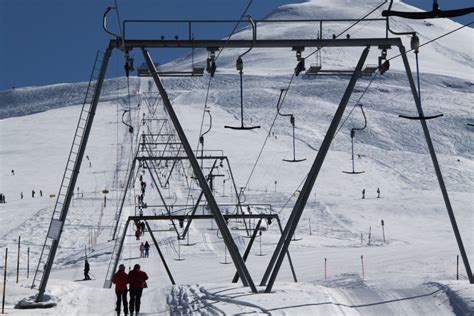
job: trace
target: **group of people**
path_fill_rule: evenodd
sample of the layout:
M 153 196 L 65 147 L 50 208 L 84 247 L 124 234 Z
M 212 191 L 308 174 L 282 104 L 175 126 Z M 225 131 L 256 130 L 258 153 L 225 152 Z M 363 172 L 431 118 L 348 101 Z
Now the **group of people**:
M 130 315 L 133 316 L 135 312 L 137 316 L 140 311 L 141 299 L 143 288 L 147 287 L 146 281 L 148 280 L 148 276 L 141 268 L 139 264 L 135 264 L 133 270 L 127 274 L 125 271 L 125 266 L 121 264 L 118 271 L 113 275 L 112 281 L 115 285 L 115 290 L 117 299 L 116 304 L 116 309 L 117 315 L 120 315 L 122 304 L 123 306 L 123 311 L 126 316 L 130 310 Z M 128 305 L 127 301 L 127 292 L 130 291 L 130 301 Z M 127 287 L 129 284 L 129 290 Z
M 135 225 L 136 229 L 135 232 L 136 240 L 140 240 L 140 236 L 142 236 L 144 235 L 146 226 L 144 221 L 135 221 Z
M 140 257 L 148 258 L 149 256 L 149 252 L 150 246 L 148 242 L 146 241 L 145 240 L 145 244 L 142 242 L 139 249 L 140 249 Z
M 365 194 L 366 192 L 365 187 L 362 191 L 362 199 L 365 199 Z M 380 188 L 377 188 L 377 198 L 380 198 L 380 192 L 381 194 L 380 189 Z

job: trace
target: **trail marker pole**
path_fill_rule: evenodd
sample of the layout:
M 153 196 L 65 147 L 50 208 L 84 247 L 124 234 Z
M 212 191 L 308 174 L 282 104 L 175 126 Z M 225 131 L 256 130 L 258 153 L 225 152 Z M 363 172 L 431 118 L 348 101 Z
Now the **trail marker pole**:
M 369 226 L 368 242 L 368 245 L 370 245 L 371 241 L 371 226 Z
M 384 225 L 384 221 L 382 218 L 381 223 L 383 235 L 383 241 L 385 244 L 385 238 Z
M 7 262 L 8 252 L 8 248 L 6 248 L 5 253 L 4 273 L 3 291 L 2 306 L 2 314 L 4 314 L 5 297 L 6 293 L 6 285 L 7 267 Z
M 456 275 L 456 280 L 459 280 L 459 255 L 457 255 L 457 267 L 456 272 L 457 270 Z
M 30 263 L 29 265 L 30 261 L 30 249 L 28 246 L 27 251 L 27 279 L 29 279 L 29 269 Z
M 361 260 L 362 276 L 363 281 L 365 278 L 364 263 L 364 259 L 362 254 L 361 256 Z
M 327 258 L 324 258 L 324 277 L 326 281 L 327 279 Z
M 312 235 L 311 222 L 311 218 L 307 219 L 309 220 L 309 234 Z
M 17 285 L 19 281 L 19 274 L 20 258 L 20 250 L 21 236 L 19 236 L 18 242 L 17 259 L 17 263 L 16 280 Z

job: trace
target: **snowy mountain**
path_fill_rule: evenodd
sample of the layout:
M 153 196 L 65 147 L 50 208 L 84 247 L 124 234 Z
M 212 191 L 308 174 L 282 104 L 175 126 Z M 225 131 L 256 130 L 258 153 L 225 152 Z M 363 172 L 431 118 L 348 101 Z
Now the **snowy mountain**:
M 142 312 L 152 314 L 195 314 L 212 315 L 250 313 L 284 315 L 353 314 L 374 315 L 474 315 L 474 286 L 469 284 L 461 259 L 460 280 L 456 281 L 456 257 L 459 253 L 419 122 L 402 119 L 398 115 L 415 115 L 416 110 L 400 58 L 394 58 L 388 72 L 375 78 L 362 77 L 358 83 L 306 207 L 290 249 L 299 283 L 294 283 L 287 262 L 283 265 L 272 294 L 252 295 L 247 288 L 230 282 L 235 271 L 234 265 L 219 264 L 230 260 L 224 246 L 211 221 L 193 221 L 189 238 L 194 247 L 184 247 L 169 228 L 171 223 L 153 223 L 152 228 L 177 283 L 172 287 L 154 248 L 149 258 L 140 258 L 132 227 L 127 233 L 121 260 L 127 267 L 139 262 L 151 278 L 144 292 Z M 245 203 L 270 205 L 285 225 L 303 180 L 312 164 L 349 79 L 345 76 L 296 77 L 280 110 L 293 114 L 296 120 L 296 157 L 307 159 L 297 164 L 281 160 L 292 157 L 292 131 L 288 117 L 275 117 L 280 89 L 288 86 L 296 61 L 294 52 L 283 49 L 254 49 L 244 57 L 244 122 L 263 128 L 245 132 L 225 129 L 223 125 L 238 125 L 240 117 L 239 80 L 234 61 L 244 51 L 224 49 L 217 62 L 217 72 L 210 85 L 208 107 L 212 116 L 212 127 L 205 139 L 205 149 L 222 150 L 229 158 L 238 188 L 246 186 Z M 130 77 L 130 105 L 125 77 L 106 80 L 83 164 L 48 288 L 49 294 L 58 298 L 57 306 L 44 312 L 55 315 L 114 314 L 114 291 L 102 288 L 114 246 L 111 238 L 131 156 L 143 127 L 141 119 L 149 114 L 156 90 L 150 78 Z M 36 292 L 28 288 L 48 227 L 57 192 L 82 104 L 87 83 L 15 89 L 0 93 L 0 192 L 6 195 L 7 204 L 0 204 L 0 250 L 9 247 L 6 305 L 9 314 L 30 315 L 31 311 L 12 309 L 19 300 Z M 465 28 L 420 49 L 421 92 L 424 111 L 431 115 L 441 113 L 445 115 L 428 123 L 443 174 L 470 262 L 474 262 L 474 154 L 472 118 L 474 96 L 473 29 Z M 209 76 L 199 78 L 164 78 L 164 84 L 192 145 L 197 145 Z M 323 0 L 282 6 L 270 13 L 267 19 L 359 18 L 378 4 L 375 0 Z M 248 266 L 255 282 L 259 282 L 281 233 L 276 224 L 266 224 L 248 259 Z M 460 26 L 450 20 L 408 21 L 394 18 L 390 26 L 397 31 L 417 31 L 423 43 Z M 259 38 L 314 38 L 317 26 L 300 23 L 290 26 L 267 24 L 259 26 Z M 201 192 L 180 173 L 172 175 L 170 189 L 162 189 L 167 205 L 187 204 Z M 322 49 L 321 60 L 322 69 L 354 69 L 362 49 Z M 385 22 L 362 23 L 348 32 L 353 39 L 385 35 Z M 224 213 L 226 203 L 234 203 L 229 182 L 224 183 L 221 177 L 215 181 L 215 196 Z M 354 138 L 355 168 L 366 173 L 352 175 L 342 173 L 351 169 L 351 129 L 364 127 L 364 116 L 357 105 L 361 102 L 368 125 Z M 146 215 L 163 213 L 158 193 L 147 193 Z M 238 249 L 243 252 L 248 242 L 236 221 L 229 224 Z M 162 70 L 190 70 L 192 56 L 186 56 L 163 66 Z M 22 242 L 20 282 L 15 286 L 15 252 L 18 235 Z M 95 280 L 88 282 L 71 282 L 81 280 L 85 250 Z M 326 39 L 344 30 L 348 25 L 329 22 L 322 35 Z M 136 181 L 134 192 L 127 197 L 122 219 L 135 212 L 133 197 L 140 188 Z M 122 120 L 123 110 L 130 110 L 135 131 L 132 138 Z M 376 64 L 381 51 L 372 49 L 366 64 Z M 194 57 L 196 64 L 204 63 L 208 52 L 197 52 Z M 30 276 L 26 278 L 26 246 L 30 249 Z M 249 38 L 251 32 L 245 28 L 231 38 Z M 400 10 L 418 10 L 398 1 L 394 8 Z M 109 190 L 106 208 L 103 203 L 105 187 Z M 411 68 L 415 69 L 414 53 L 409 53 Z M 388 53 L 389 59 L 399 54 L 393 47 Z M 153 181 L 146 172 L 143 179 L 150 185 Z M 307 59 L 307 66 L 317 61 L 314 56 Z M 159 115 L 166 117 L 157 99 Z M 362 189 L 366 189 L 366 199 L 360 198 Z M 205 117 L 203 128 L 209 127 L 209 120 Z M 408 48 L 410 37 L 402 37 Z M 381 189 L 381 198 L 377 198 L 376 188 Z M 267 206 L 253 208 L 256 213 Z M 379 17 L 383 7 L 372 16 Z M 143 238 L 152 243 L 147 232 Z M 365 265 L 362 273 L 361 255 Z

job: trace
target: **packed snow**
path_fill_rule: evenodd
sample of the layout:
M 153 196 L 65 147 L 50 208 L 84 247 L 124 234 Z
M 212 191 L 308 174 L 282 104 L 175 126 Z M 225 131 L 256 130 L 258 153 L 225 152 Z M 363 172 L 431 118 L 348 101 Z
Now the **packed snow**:
M 134 227 L 129 228 L 120 261 L 129 268 L 138 262 L 151 278 L 143 295 L 141 312 L 145 315 L 226 315 L 241 314 L 287 315 L 474 315 L 474 286 L 469 284 L 461 258 L 456 281 L 456 257 L 459 252 L 419 122 L 401 119 L 398 115 L 415 115 L 416 110 L 400 58 L 395 58 L 386 74 L 378 76 L 363 94 L 372 77 L 363 77 L 359 80 L 343 119 L 354 109 L 335 137 L 290 246 L 290 252 L 298 282 L 294 282 L 288 261 L 284 262 L 271 294 L 254 294 L 240 283 L 231 283 L 235 270 L 226 248 L 213 220 L 196 220 L 191 223 L 189 239 L 179 242 L 169 222 L 150 223 L 177 285 L 172 286 L 147 231 L 140 241 L 134 237 Z M 3 253 L 8 246 L 8 257 L 5 307 L 9 315 L 115 315 L 115 292 L 103 287 L 115 243 L 111 239 L 131 157 L 143 126 L 141 119 L 155 109 L 161 118 L 165 117 L 160 98 L 150 107 L 157 94 L 151 78 L 130 77 L 130 104 L 126 78 L 106 80 L 75 192 L 46 293 L 57 306 L 49 309 L 26 310 L 15 309 L 16 303 L 37 293 L 30 286 L 48 227 L 82 104 L 87 83 L 23 88 L 0 92 L 0 192 L 6 196 L 6 204 L 0 204 L 0 230 L 1 272 L 5 269 Z M 257 204 L 252 211 L 271 211 L 279 215 L 284 227 L 296 200 L 300 186 L 312 164 L 349 79 L 343 76 L 296 77 L 282 106 L 282 112 L 294 114 L 296 121 L 296 158 L 306 158 L 304 162 L 290 163 L 281 160 L 293 157 L 291 126 L 288 117 L 277 117 L 273 126 L 280 89 L 287 86 L 296 63 L 294 52 L 282 49 L 256 49 L 244 57 L 244 123 L 263 127 L 250 131 L 232 131 L 223 125 L 240 125 L 239 77 L 234 67 L 239 50 L 225 49 L 217 61 L 218 69 L 210 85 L 208 105 L 214 125 L 205 138 L 205 150 L 222 150 L 229 160 L 238 188 L 247 186 L 244 203 Z M 474 99 L 473 29 L 466 28 L 420 49 L 421 93 L 425 113 L 445 115 L 428 123 L 459 228 L 471 265 L 474 260 L 474 150 L 472 119 Z M 197 145 L 209 76 L 194 78 L 164 78 L 164 84 L 193 149 Z M 377 1 L 327 0 L 285 5 L 274 10 L 267 19 L 358 18 L 375 6 Z M 256 240 L 246 264 L 257 286 L 280 236 L 278 224 L 263 223 L 264 229 Z M 199 187 L 179 170 L 171 176 L 170 186 L 162 191 L 167 204 L 190 204 L 200 193 Z M 393 19 L 391 26 L 398 31 L 416 30 L 423 42 L 460 26 L 450 20 L 412 21 Z M 326 49 L 322 50 L 322 66 L 331 69 L 353 69 L 363 49 Z M 286 28 L 282 25 L 262 25 L 258 35 L 264 38 L 314 37 L 315 28 L 301 23 Z M 229 170 L 225 166 L 218 169 L 225 177 L 215 179 L 215 194 L 218 204 L 236 203 L 228 178 Z M 146 172 L 143 176 L 148 185 L 144 215 L 163 214 L 158 193 L 150 188 L 152 178 Z M 351 128 L 364 126 L 362 112 L 354 105 L 361 99 L 367 119 L 367 129 L 357 132 L 354 144 L 356 171 L 366 171 L 358 176 L 342 173 L 351 170 Z M 384 23 L 372 22 L 349 31 L 352 37 L 384 36 Z M 242 254 L 249 240 L 238 221 L 229 221 L 229 228 Z M 136 212 L 133 200 L 140 188 L 137 180 L 126 201 L 120 223 Z M 162 69 L 186 70 L 191 66 L 191 57 L 187 56 L 166 65 Z M 132 137 L 122 120 L 122 114 L 130 105 L 135 131 Z M 139 245 L 145 239 L 152 245 L 150 258 L 140 258 Z M 325 28 L 324 37 L 328 38 L 348 26 L 334 23 Z M 82 281 L 85 255 L 91 265 L 92 281 Z M 19 283 L 16 283 L 17 245 L 19 235 L 21 239 Z M 366 64 L 376 64 L 379 51 L 373 47 Z M 195 61 L 203 63 L 208 53 L 196 52 Z M 250 31 L 242 30 L 232 38 L 248 38 Z M 415 10 L 398 1 L 395 9 Z M 253 172 L 253 168 L 267 135 L 268 139 Z M 411 68 L 415 70 L 414 55 L 409 53 Z M 29 272 L 27 277 L 27 247 L 30 255 Z M 109 190 L 105 207 L 102 191 Z M 209 125 L 209 119 L 204 115 L 204 131 Z M 392 47 L 389 58 L 399 53 Z M 209 212 L 203 207 L 199 207 L 198 214 Z M 409 48 L 409 38 L 403 37 L 404 44 Z M 222 205 L 222 212 L 233 210 Z

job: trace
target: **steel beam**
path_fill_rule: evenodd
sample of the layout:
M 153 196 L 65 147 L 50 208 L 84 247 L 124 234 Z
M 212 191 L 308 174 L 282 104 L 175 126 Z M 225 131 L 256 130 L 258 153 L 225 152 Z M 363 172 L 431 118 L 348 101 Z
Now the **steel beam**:
M 39 291 L 35 301 L 39 302 L 42 301 L 44 295 L 51 270 L 62 233 L 64 224 L 68 213 L 69 207 L 74 191 L 75 185 L 77 180 L 90 133 L 101 91 L 110 57 L 113 49 L 112 45 L 109 45 L 104 54 L 97 81 L 95 87 L 93 97 L 89 111 L 89 116 L 85 125 L 81 143 L 78 150 L 71 177 L 68 186 L 61 211 L 60 217 L 59 219 L 62 223 L 56 239 L 52 241 L 51 249 L 50 249 L 41 281 L 39 287 Z
M 298 282 L 297 279 L 295 271 L 290 254 L 289 250 L 288 248 L 286 252 L 288 260 L 291 272 L 292 272 L 292 277 L 293 275 L 294 282 Z M 278 225 L 279 229 L 281 234 L 283 234 L 283 231 L 280 219 L 278 217 L 276 218 Z M 263 285 L 261 284 L 263 286 L 265 285 L 266 281 L 265 282 Z
M 129 216 L 129 220 L 172 220 L 170 219 L 179 220 L 186 220 L 191 217 L 188 215 L 144 215 L 142 216 Z M 279 215 L 275 214 L 251 214 L 247 215 L 237 214 L 223 214 L 223 219 L 259 219 L 263 218 L 268 219 L 277 219 Z M 192 215 L 192 219 L 196 220 L 207 219 L 212 219 L 215 217 L 211 214 L 207 215 Z
M 464 247 L 461 236 L 450 201 L 440 168 L 427 124 L 426 120 L 420 119 L 421 124 L 427 144 L 432 161 L 438 181 L 446 207 L 453 230 L 466 271 L 470 283 L 474 285 L 474 277 L 469 262 L 469 260 Z M 420 100 L 411 71 L 409 63 L 406 54 L 404 46 L 400 45 L 399 49 L 404 63 L 405 69 L 416 106 L 420 118 L 425 117 Z
M 170 270 L 163 255 L 155 238 L 149 225 L 147 221 L 145 219 L 145 223 L 149 233 L 157 250 L 161 260 L 169 277 L 172 284 L 175 285 L 175 282 Z
M 270 293 L 277 276 L 285 255 L 304 209 L 310 194 L 331 144 L 346 107 L 362 69 L 369 52 L 370 47 L 366 47 L 362 53 L 358 63 L 338 107 L 315 159 L 292 211 L 283 233 L 274 252 L 264 275 L 266 279 L 271 272 L 269 281 L 265 290 L 266 293 Z
M 168 156 L 164 157 L 137 157 L 137 160 L 141 161 L 152 160 L 167 160 L 171 161 L 176 160 L 186 160 L 190 159 L 186 156 L 179 156 L 181 157 L 173 156 Z M 195 156 L 195 158 L 200 160 L 202 159 L 206 160 L 213 159 L 220 159 L 226 156 Z
M 282 48 L 305 47 L 353 47 L 382 46 L 387 47 L 394 46 L 398 46 L 402 44 L 400 38 L 359 38 L 355 39 L 291 39 L 281 40 L 277 39 L 269 40 L 218 40 L 133 40 L 124 40 L 125 50 L 131 50 L 134 48 L 221 48 L 225 47 L 226 49 L 231 48 Z M 122 43 L 111 39 L 110 44 L 119 49 Z M 156 69 L 153 71 L 156 73 Z
M 158 75 L 154 64 L 149 54 L 145 49 L 145 45 L 140 45 L 136 47 L 142 47 L 142 51 L 144 58 L 162 98 L 165 107 L 181 142 L 195 174 L 203 191 L 213 216 L 224 240 L 226 246 L 230 254 L 234 264 L 244 285 L 250 287 L 253 293 L 257 293 L 257 290 L 248 270 L 242 258 L 230 232 L 228 228 L 225 220 L 209 187 L 202 171 L 182 127 L 171 103 L 164 87 Z

